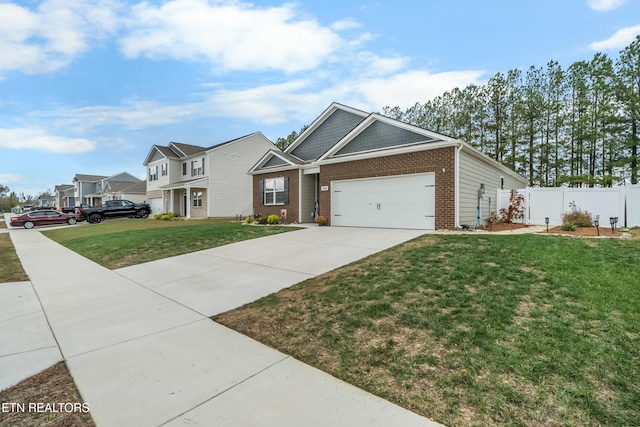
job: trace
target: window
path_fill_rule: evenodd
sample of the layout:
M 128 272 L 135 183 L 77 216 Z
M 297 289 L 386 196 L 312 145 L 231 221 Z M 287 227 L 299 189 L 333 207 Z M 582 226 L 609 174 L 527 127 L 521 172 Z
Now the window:
M 202 207 L 202 198 L 203 192 L 201 191 L 193 191 L 192 195 L 193 197 L 193 207 Z
M 288 177 L 278 177 L 276 178 L 269 178 L 265 179 L 263 184 L 264 190 L 264 196 L 263 200 L 265 205 L 280 204 L 288 204 Z
M 168 165 L 169 164 L 166 163 L 162 164 L 161 173 L 162 176 L 166 176 L 168 173 Z
M 204 175 L 204 157 L 203 159 L 193 160 L 191 162 L 192 172 L 191 176 L 195 176 Z
M 149 170 L 149 181 L 153 181 L 158 180 L 158 167 L 156 166 L 154 167 L 150 167 Z

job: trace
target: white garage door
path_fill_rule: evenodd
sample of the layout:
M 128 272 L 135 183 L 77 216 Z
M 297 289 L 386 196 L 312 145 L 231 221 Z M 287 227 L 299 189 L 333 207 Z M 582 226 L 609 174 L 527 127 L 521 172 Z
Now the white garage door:
M 332 212 L 331 223 L 335 226 L 351 226 L 392 228 L 435 229 L 435 176 L 432 172 L 427 174 L 406 175 L 353 180 L 335 181 L 331 182 L 331 208 Z
M 162 198 L 151 198 L 148 202 L 150 206 L 152 211 L 152 215 L 160 214 L 164 213 L 163 210 Z

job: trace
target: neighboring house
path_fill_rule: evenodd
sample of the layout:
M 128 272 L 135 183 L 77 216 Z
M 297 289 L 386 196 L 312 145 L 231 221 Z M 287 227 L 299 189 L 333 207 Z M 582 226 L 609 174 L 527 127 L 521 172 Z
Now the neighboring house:
M 56 203 L 56 199 L 55 196 L 50 196 L 46 195 L 44 196 L 40 196 L 35 204 L 35 206 L 42 207 L 50 207 L 54 208 L 57 207 L 55 203 Z
M 56 185 L 54 189 L 56 201 L 56 208 L 69 207 L 75 207 L 74 186 L 75 185 L 63 184 L 60 185 Z
M 335 103 L 326 110 L 283 152 L 273 150 L 263 156 L 249 172 L 253 177 L 254 211 L 264 216 L 277 214 L 286 222 L 312 222 L 317 214 L 325 216 L 333 226 L 353 226 L 428 229 L 452 229 L 463 224 L 474 225 L 478 212 L 478 191 L 482 183 L 485 192 L 481 202 L 481 214 L 483 219 L 489 216 L 489 197 L 495 210 L 496 189 L 519 188 L 526 185 L 527 180 L 464 142 L 389 118 L 376 113 L 369 113 Z
M 110 176 L 76 174 L 73 180 L 74 184 L 74 197 L 75 205 L 86 203 L 92 206 L 100 206 L 105 200 L 126 199 L 136 203 L 144 202 L 146 198 L 146 192 L 144 181 L 126 172 L 122 172 L 117 174 Z
M 147 198 L 154 213 L 171 213 L 189 218 L 248 216 L 252 213 L 252 177 L 246 173 L 264 154 L 276 146 L 260 132 L 252 134 L 209 147 L 203 147 L 173 142 L 166 146 L 153 145 L 143 164 L 147 167 Z

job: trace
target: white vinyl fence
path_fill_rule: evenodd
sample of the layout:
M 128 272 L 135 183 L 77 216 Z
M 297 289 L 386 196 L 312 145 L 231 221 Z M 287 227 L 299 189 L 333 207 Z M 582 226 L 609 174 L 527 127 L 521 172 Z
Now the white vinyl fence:
M 544 225 L 547 216 L 551 225 L 562 225 L 561 214 L 569 212 L 574 208 L 589 212 L 594 217 L 599 214 L 601 226 L 609 226 L 609 217 L 618 217 L 618 226 L 636 227 L 640 225 L 640 184 L 625 187 L 607 188 L 574 188 L 566 187 L 517 189 L 518 193 L 523 195 L 525 199 L 524 205 L 525 215 L 522 222 L 533 225 Z M 497 210 L 498 216 L 500 208 L 507 208 L 509 204 L 510 190 L 497 190 Z
M 640 184 L 631 186 L 627 190 L 627 218 L 626 216 L 627 223 L 627 227 L 640 227 Z

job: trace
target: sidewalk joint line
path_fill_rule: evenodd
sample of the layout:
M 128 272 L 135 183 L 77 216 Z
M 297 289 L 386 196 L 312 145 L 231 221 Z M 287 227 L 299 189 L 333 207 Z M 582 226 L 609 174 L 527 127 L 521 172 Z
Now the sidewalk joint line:
M 186 411 L 162 423 L 161 426 L 163 426 L 173 421 L 198 408 L 222 395 L 241 385 L 277 365 L 287 360 L 292 358 L 292 356 L 284 354 L 285 357 L 267 366 L 251 375 L 239 382 L 234 384 L 211 397 L 194 406 Z

